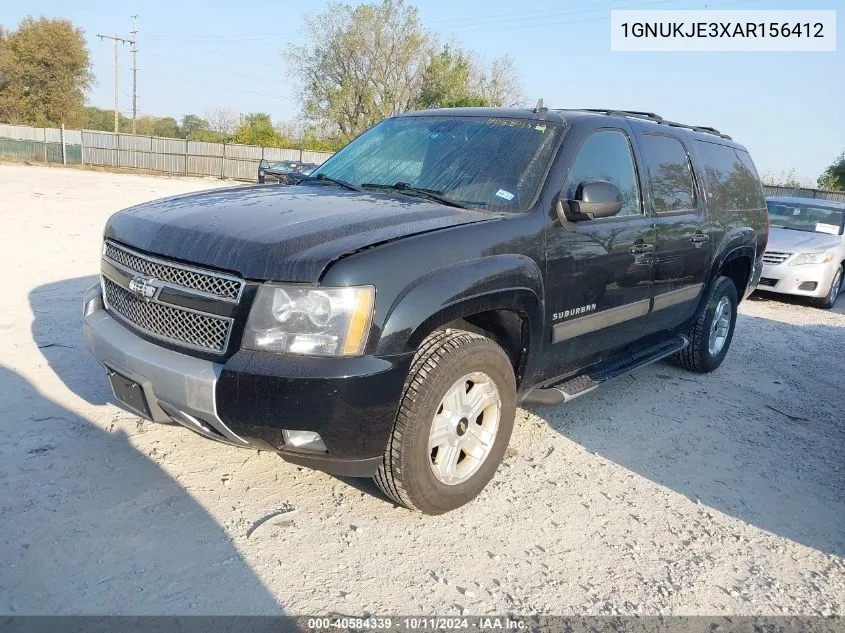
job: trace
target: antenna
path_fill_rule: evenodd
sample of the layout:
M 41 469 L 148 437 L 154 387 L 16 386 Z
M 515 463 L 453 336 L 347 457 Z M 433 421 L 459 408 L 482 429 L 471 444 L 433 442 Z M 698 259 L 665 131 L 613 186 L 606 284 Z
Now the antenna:
M 544 113 L 548 112 L 548 108 L 545 107 L 543 102 L 543 98 L 541 97 L 538 101 L 533 111 L 535 113 Z

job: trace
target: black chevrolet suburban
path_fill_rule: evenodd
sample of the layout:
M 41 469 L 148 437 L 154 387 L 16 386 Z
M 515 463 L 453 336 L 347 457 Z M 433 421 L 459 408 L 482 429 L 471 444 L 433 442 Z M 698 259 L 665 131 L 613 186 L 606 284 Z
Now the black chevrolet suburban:
M 255 185 L 188 194 L 143 204 L 116 213 L 106 223 L 100 281 L 84 297 L 84 331 L 88 348 L 105 369 L 117 400 L 128 409 L 149 420 L 177 422 L 208 438 L 234 445 L 274 451 L 290 462 L 345 476 L 371 476 L 394 502 L 432 514 L 449 511 L 473 499 L 491 479 L 506 451 L 518 404 L 557 406 L 633 369 L 667 357 L 690 371 L 709 372 L 721 365 L 733 337 L 738 305 L 758 284 L 769 228 L 759 177 L 745 148 L 713 128 L 677 124 L 651 113 L 609 110 L 550 110 L 539 105 L 533 109 L 449 109 L 414 112 L 387 119 L 359 137 L 291 188 Z

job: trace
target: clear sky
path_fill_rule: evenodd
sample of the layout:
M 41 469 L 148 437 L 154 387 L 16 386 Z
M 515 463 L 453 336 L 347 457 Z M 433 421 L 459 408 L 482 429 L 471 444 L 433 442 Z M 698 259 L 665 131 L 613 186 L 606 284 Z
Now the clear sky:
M 527 104 L 542 96 L 548 107 L 607 107 L 654 111 L 669 119 L 715 127 L 747 145 L 761 173 L 795 169 L 800 178 L 812 182 L 845 147 L 845 0 L 635 0 L 540 0 L 517 2 L 510 0 L 416 0 L 425 26 L 478 51 L 484 60 L 505 54 L 512 56 L 523 79 Z M 85 30 L 98 83 L 89 96 L 89 103 L 106 108 L 113 107 L 113 43 L 96 39 L 96 33 L 130 35 L 130 15 L 138 13 L 138 108 L 142 114 L 181 116 L 186 113 L 202 114 L 208 107 L 227 107 L 243 112 L 269 111 L 275 120 L 294 120 L 298 115 L 295 89 L 283 60 L 285 47 L 302 40 L 302 16 L 325 9 L 326 2 L 187 0 L 125 2 L 121 0 L 0 0 L 0 24 L 12 30 L 26 14 L 68 18 Z M 837 9 L 838 51 L 823 53 L 642 53 L 610 52 L 610 10 L 615 9 Z M 121 111 L 129 114 L 131 87 L 129 48 L 124 46 L 121 52 Z

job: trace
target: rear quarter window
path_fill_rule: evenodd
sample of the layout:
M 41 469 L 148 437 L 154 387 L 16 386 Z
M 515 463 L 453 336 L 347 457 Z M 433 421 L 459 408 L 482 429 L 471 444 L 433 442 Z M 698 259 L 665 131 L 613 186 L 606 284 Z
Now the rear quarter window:
M 703 163 L 705 188 L 707 193 L 708 205 L 713 211 L 720 211 L 764 208 L 765 204 L 760 181 L 750 155 L 745 151 L 721 144 L 695 140 L 696 148 Z
M 643 152 L 645 165 L 650 185 L 654 210 L 661 213 L 694 209 L 696 207 L 694 183 L 689 159 L 683 144 L 677 139 L 668 135 L 646 133 L 642 135 L 640 144 Z

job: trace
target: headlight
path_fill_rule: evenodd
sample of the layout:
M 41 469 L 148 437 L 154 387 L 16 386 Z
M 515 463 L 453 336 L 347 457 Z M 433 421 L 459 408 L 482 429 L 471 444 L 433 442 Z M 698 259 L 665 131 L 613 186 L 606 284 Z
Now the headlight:
M 322 356 L 355 356 L 363 353 L 371 323 L 376 289 L 371 286 L 332 288 L 308 288 L 278 285 L 266 283 L 259 287 L 247 323 L 242 346 L 248 349 Z
M 822 253 L 802 253 L 798 255 L 790 262 L 789 266 L 808 264 L 820 264 L 829 262 L 834 259 L 834 252 L 824 252 Z
M 259 173 L 258 171 L 259 176 L 264 176 L 265 174 L 264 170 L 259 170 Z

